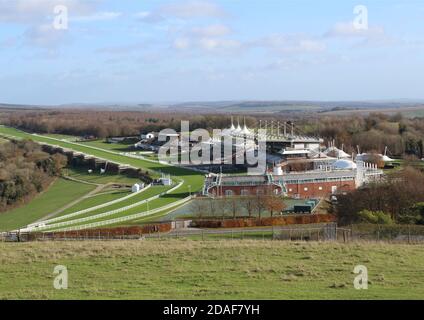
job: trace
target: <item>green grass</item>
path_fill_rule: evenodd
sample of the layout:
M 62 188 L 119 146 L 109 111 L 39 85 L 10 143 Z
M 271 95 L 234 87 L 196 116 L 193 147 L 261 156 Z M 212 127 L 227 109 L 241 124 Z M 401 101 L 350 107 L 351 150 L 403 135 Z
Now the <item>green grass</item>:
M 81 242 L 0 243 L 0 273 L 2 277 L 0 284 L 0 299 L 424 299 L 424 294 L 424 257 L 422 246 L 364 243 L 341 244 L 337 243 L 291 243 L 276 241 L 248 240 L 239 241 L 148 240 L 144 241 Z M 353 270 L 356 265 L 364 265 L 368 268 L 369 280 L 369 290 L 355 290 L 353 286 L 354 277 Z M 53 285 L 53 268 L 59 264 L 68 267 L 68 290 L 54 290 Z
M 45 134 L 46 137 L 49 137 L 57 139 L 63 139 L 69 141 L 75 141 L 79 139 L 78 137 L 69 135 L 59 134 Z
M 59 222 L 83 218 L 110 211 L 121 208 L 152 197 L 160 193 L 165 191 L 171 187 L 164 186 L 154 186 L 143 192 L 139 194 L 126 200 L 98 209 L 83 214 L 63 220 Z M 106 219 L 110 219 L 136 213 L 143 211 L 147 209 L 147 205 L 141 205 L 120 213 L 100 218 L 77 224 L 78 225 L 101 221 Z M 153 208 L 152 204 L 156 203 L 157 201 L 162 199 L 156 199 L 158 200 L 151 201 L 148 208 Z
M 109 183 L 126 184 L 131 185 L 135 183 L 140 182 L 140 179 L 134 178 L 124 175 L 120 174 L 116 174 L 106 173 L 102 174 L 98 171 L 93 171 L 90 175 L 88 172 L 88 168 L 67 168 L 63 170 L 64 175 L 69 176 L 72 178 L 96 184 L 105 184 Z
M 131 192 L 125 191 L 114 191 L 114 192 L 96 195 L 90 197 L 85 199 L 71 207 L 65 210 L 56 216 L 54 217 L 57 217 L 93 207 L 105 203 L 127 196 Z
M 67 204 L 83 196 L 95 188 L 94 186 L 66 180 L 62 179 L 57 179 L 49 188 L 37 196 L 29 203 L 25 205 L 7 212 L 0 214 L 0 231 L 6 231 L 18 228 L 23 227 L 65 206 Z
M 96 140 L 94 141 L 80 142 L 85 145 L 113 151 L 122 152 L 133 151 L 134 143 L 108 143 L 104 140 Z

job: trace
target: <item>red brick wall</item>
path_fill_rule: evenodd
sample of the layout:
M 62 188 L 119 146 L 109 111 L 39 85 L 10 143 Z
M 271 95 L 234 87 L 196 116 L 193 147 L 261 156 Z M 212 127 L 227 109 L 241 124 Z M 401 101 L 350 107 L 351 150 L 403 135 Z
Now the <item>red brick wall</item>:
M 287 191 L 289 196 L 294 196 L 299 195 L 299 197 L 303 198 L 324 197 L 332 194 L 332 187 L 335 186 L 337 187 L 337 192 L 344 192 L 351 191 L 356 189 L 355 181 L 339 181 L 316 183 L 289 184 L 287 186 Z M 321 186 L 322 190 L 319 190 Z M 307 190 L 304 189 L 307 188 Z
M 219 188 L 219 192 L 223 191 L 222 192 L 223 197 L 224 196 L 226 191 L 229 190 L 233 191 L 233 195 L 237 196 L 241 195 L 242 190 L 248 190 L 249 195 L 256 195 L 258 190 L 262 190 L 264 193 L 270 190 L 272 190 L 273 193 L 276 189 L 280 191 L 281 193 L 281 188 L 275 185 L 262 185 L 258 186 L 224 186 L 221 188 Z M 217 195 L 217 187 L 214 187 L 209 190 L 209 194 L 210 193 Z
M 328 196 L 332 194 L 332 187 L 335 186 L 337 187 L 337 192 L 345 192 L 355 190 L 356 186 L 355 181 L 337 181 L 331 182 L 313 183 L 291 184 L 287 184 L 287 189 L 288 195 L 292 197 L 297 196 L 301 198 L 307 198 L 324 197 Z M 282 189 L 275 185 L 268 186 L 260 185 L 258 186 L 224 186 L 218 190 L 224 195 L 227 190 L 233 191 L 234 195 L 241 195 L 241 190 L 248 190 L 250 195 L 256 195 L 258 190 L 263 190 L 264 193 L 268 188 L 272 188 L 272 192 L 277 189 L 280 190 Z M 208 191 L 213 194 L 217 194 L 217 187 L 213 187 Z M 321 186 L 322 190 L 319 190 Z

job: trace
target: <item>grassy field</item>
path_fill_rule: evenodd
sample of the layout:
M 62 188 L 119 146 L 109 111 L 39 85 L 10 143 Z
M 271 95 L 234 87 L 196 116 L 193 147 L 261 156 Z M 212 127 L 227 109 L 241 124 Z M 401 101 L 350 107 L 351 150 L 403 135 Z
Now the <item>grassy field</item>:
M 61 242 L 0 244 L 0 299 L 203 299 L 397 299 L 424 299 L 424 252 L 420 246 L 395 245 L 367 243 L 340 244 L 336 243 L 293 243 L 255 240 L 231 241 L 148 240 L 144 241 L 89 242 Z M 353 269 L 358 264 L 366 265 L 369 275 L 369 290 L 355 290 L 353 286 Z M 68 268 L 69 286 L 68 290 L 55 290 L 52 285 L 54 277 L 53 270 L 56 265 L 64 265 Z
M 6 231 L 25 226 L 63 207 L 69 203 L 83 196 L 95 188 L 95 186 L 93 186 L 63 179 L 57 179 L 49 188 L 33 199 L 30 203 L 10 211 L 4 213 L 0 213 L 0 231 Z
M 103 213 L 121 208 L 152 197 L 160 193 L 170 189 L 170 187 L 164 186 L 154 186 L 130 198 L 116 203 L 108 206 L 85 213 L 77 216 L 62 220 L 62 221 L 66 221 L 93 216 L 97 214 Z M 117 214 L 112 215 L 109 217 L 114 218 L 126 215 L 133 213 L 137 213 L 147 209 L 147 205 L 141 205 Z M 88 203 L 86 208 L 90 208 L 96 205 L 94 202 L 91 202 L 90 199 L 87 199 Z M 100 219 L 92 220 L 95 222 L 100 221 L 105 219 L 100 217 Z M 151 203 L 155 203 L 153 202 L 158 200 L 151 201 Z M 151 205 L 149 208 L 153 208 Z M 85 222 L 81 224 L 88 223 Z
M 90 208 L 112 201 L 122 198 L 130 194 L 130 192 L 117 190 L 113 192 L 101 194 L 91 196 L 72 206 L 55 216 L 56 217 L 62 216 L 71 213 Z
M 90 175 L 88 172 L 88 168 L 65 168 L 63 171 L 64 175 L 68 176 L 72 178 L 96 184 L 105 184 L 109 183 L 126 184 L 131 185 L 135 183 L 140 182 L 140 179 L 130 177 L 125 175 L 117 174 L 113 174 L 107 173 L 101 174 L 97 171 L 93 171 Z
M 109 150 L 120 152 L 126 152 L 130 151 L 134 149 L 134 144 L 132 143 L 108 143 L 104 140 L 96 140 L 94 141 L 80 142 L 85 145 L 99 148 Z

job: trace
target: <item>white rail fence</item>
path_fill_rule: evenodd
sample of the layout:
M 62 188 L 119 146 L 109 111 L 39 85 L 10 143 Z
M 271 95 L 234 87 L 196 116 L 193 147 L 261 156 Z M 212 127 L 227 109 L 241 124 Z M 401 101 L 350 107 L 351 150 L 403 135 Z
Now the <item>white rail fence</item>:
M 143 204 L 157 199 L 164 195 L 168 194 L 179 188 L 184 182 L 180 182 L 177 186 L 174 187 L 169 190 L 149 198 L 130 205 L 103 213 L 83 218 L 51 224 L 43 226 L 30 228 L 30 227 L 20 230 L 24 232 L 33 231 L 42 231 L 50 229 L 55 229 L 60 227 L 67 226 L 80 223 L 105 217 L 126 211 L 130 209 L 134 208 Z
M 193 198 L 190 196 L 179 201 L 168 204 L 168 205 L 144 212 L 117 218 L 88 224 L 63 229 L 55 230 L 55 232 L 61 232 L 79 230 L 89 229 L 107 225 L 115 224 L 123 222 L 137 219 L 151 215 L 160 212 L 180 206 L 185 203 L 191 200 Z
M 35 223 L 28 225 L 29 228 L 34 227 L 41 224 L 49 224 L 53 222 L 64 220 L 68 219 L 69 218 L 87 213 L 93 211 L 112 205 L 129 199 L 149 189 L 152 185 L 150 184 L 138 192 L 130 194 L 121 198 L 110 201 L 96 206 L 85 209 L 72 213 L 62 216 L 46 220 L 39 221 L 38 223 Z

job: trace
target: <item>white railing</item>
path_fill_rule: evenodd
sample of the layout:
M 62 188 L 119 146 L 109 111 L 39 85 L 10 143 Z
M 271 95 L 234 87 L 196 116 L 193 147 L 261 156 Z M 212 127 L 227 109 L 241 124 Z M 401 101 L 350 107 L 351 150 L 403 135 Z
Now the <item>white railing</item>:
M 83 218 L 46 225 L 43 225 L 39 227 L 27 228 L 21 230 L 24 231 L 35 231 L 33 230 L 41 231 L 49 229 L 54 229 L 60 227 L 76 224 L 105 217 L 119 213 L 134 208 L 143 204 L 157 199 L 164 195 L 168 194 L 179 188 L 184 182 L 180 182 L 178 185 L 169 190 L 149 198 L 130 205 L 103 213 Z
M 144 217 L 160 212 L 176 207 L 180 206 L 185 203 L 191 200 L 191 195 L 179 201 L 168 204 L 168 205 L 144 212 L 118 218 L 87 224 L 63 229 L 55 230 L 55 232 L 61 232 L 81 230 L 94 228 L 107 225 L 138 219 Z
M 53 222 L 64 220 L 76 216 L 103 208 L 120 202 L 124 201 L 142 193 L 147 190 L 153 185 L 150 184 L 138 192 L 130 194 L 121 198 L 110 201 L 96 206 L 85 209 L 75 212 L 62 216 L 46 220 L 42 220 L 37 223 L 35 223 L 28 225 L 29 228 L 34 227 L 42 223 L 45 224 L 49 224 Z

